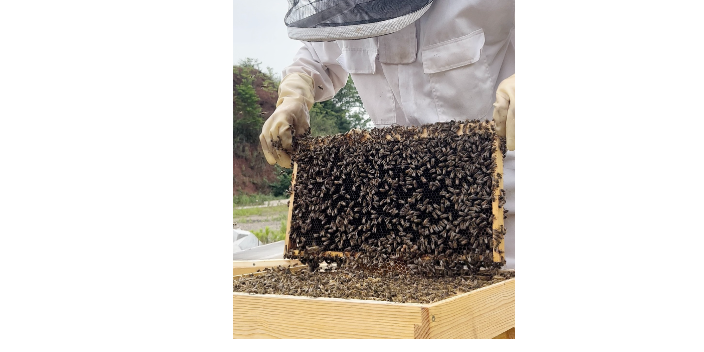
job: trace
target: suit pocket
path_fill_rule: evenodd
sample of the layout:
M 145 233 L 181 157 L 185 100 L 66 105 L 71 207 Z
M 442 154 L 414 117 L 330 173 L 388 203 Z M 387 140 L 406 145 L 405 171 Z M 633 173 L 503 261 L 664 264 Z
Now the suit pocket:
M 421 59 L 423 63 L 423 72 L 428 76 L 432 94 L 438 113 L 439 121 L 475 119 L 486 119 L 492 103 L 493 91 L 493 84 L 486 58 L 482 51 L 485 40 L 483 29 L 478 29 L 470 33 L 447 41 L 425 46 L 421 50 Z
M 341 51 L 341 55 L 337 58 L 337 62 L 349 73 L 356 74 L 374 74 L 376 66 L 375 63 L 377 55 L 377 42 L 375 38 L 368 38 L 370 39 L 356 40 L 348 40 L 338 41 Z
M 413 63 L 416 59 L 417 52 L 416 21 L 414 23 L 395 33 L 378 37 L 379 62 L 386 64 L 406 64 Z
M 426 47 L 422 49 L 422 53 L 424 73 L 436 73 L 475 63 L 481 58 L 481 50 L 484 44 L 485 38 L 483 30 L 479 29 L 467 35 Z

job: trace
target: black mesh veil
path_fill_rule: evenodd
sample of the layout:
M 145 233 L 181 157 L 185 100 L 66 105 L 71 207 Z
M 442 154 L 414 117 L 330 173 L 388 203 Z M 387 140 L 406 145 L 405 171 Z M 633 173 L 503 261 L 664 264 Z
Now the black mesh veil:
M 423 15 L 432 4 L 432 0 L 289 0 L 289 8 L 284 21 L 288 28 L 289 37 L 296 40 L 313 41 L 328 41 L 346 39 L 361 39 L 393 33 L 411 24 Z

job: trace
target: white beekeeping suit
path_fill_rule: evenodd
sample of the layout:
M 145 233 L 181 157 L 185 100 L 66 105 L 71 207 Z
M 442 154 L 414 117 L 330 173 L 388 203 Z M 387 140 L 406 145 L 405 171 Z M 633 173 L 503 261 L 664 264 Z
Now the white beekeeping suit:
M 429 8 L 414 22 L 391 34 L 363 39 L 316 42 L 303 42 L 303 46 L 295 56 L 292 64 L 283 70 L 284 81 L 300 80 L 303 86 L 312 84 L 313 91 L 304 88 L 298 114 L 310 107 L 314 101 L 324 101 L 332 98 L 346 83 L 347 77 L 351 75 L 366 110 L 375 125 L 381 127 L 392 125 L 419 125 L 454 120 L 480 119 L 487 120 L 492 119 L 497 89 L 500 83 L 514 74 L 514 1 L 490 0 L 434 0 Z M 515 268 L 514 233 L 515 202 L 514 151 L 508 151 L 504 163 L 504 186 L 507 196 L 506 208 L 509 212 L 505 221 L 507 232 L 505 240 L 507 268 Z M 305 130 L 309 122 L 294 118 L 292 124 Z M 267 156 L 269 163 L 280 162 L 287 155 L 275 159 Z M 296 95 L 284 93 L 279 102 Z M 265 137 L 260 137 L 266 155 Z M 272 127 L 265 124 L 264 131 Z

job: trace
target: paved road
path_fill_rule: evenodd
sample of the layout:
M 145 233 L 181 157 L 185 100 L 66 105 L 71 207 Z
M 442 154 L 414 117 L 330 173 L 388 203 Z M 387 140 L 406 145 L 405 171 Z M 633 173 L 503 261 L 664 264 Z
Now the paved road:
M 252 206 L 235 207 L 235 209 L 257 208 L 260 207 L 268 207 L 280 205 L 285 205 L 286 203 L 289 199 L 288 198 L 286 199 L 276 200 L 264 202 L 264 205 Z
M 272 243 L 237 252 L 233 254 L 233 260 L 253 260 L 276 259 L 283 259 L 284 247 L 284 241 L 280 241 Z

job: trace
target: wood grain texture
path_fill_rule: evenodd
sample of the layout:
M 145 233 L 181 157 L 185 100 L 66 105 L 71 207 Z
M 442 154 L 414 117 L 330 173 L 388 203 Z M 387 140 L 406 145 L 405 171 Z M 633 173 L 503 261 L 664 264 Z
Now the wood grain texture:
M 327 252 L 322 252 L 322 255 L 326 256 L 335 257 L 350 257 L 350 253 L 339 252 L 329 251 L 325 251 Z M 303 251 L 293 250 L 293 254 L 296 255 L 300 255 L 302 252 Z
M 297 260 L 275 259 L 271 260 L 264 260 L 242 261 L 233 261 L 233 276 L 238 275 L 253 273 L 261 269 L 269 267 L 276 267 L 280 265 L 285 267 L 289 266 L 296 266 L 302 264 Z
M 428 308 L 431 319 L 428 336 L 430 338 L 492 338 L 506 331 L 515 326 L 515 278 L 502 282 L 432 304 Z
M 513 338 L 515 321 L 515 278 L 431 304 L 395 303 L 366 300 L 351 300 L 332 298 L 317 298 L 277 295 L 263 295 L 240 293 L 233 293 L 233 338 Z
M 511 328 L 505 332 L 493 338 L 494 339 L 515 339 L 515 328 Z
M 336 299 L 332 298 L 315 298 L 273 295 L 254 295 L 239 293 L 233 293 L 233 338 L 406 338 L 410 339 L 415 337 L 415 326 L 421 324 L 421 305 L 370 301 Z
M 429 337 L 430 316 L 429 315 L 428 308 L 424 306 L 421 309 L 421 324 L 415 325 L 414 328 L 414 339 L 428 339 Z
M 499 202 L 500 190 L 504 189 L 503 172 L 503 155 L 499 146 L 499 139 L 495 138 L 495 159 L 497 163 L 495 177 L 499 177 L 499 188 L 495 190 L 494 197 L 492 204 L 492 210 L 494 217 L 492 228 L 496 230 L 504 226 L 504 218 L 503 207 L 499 207 Z M 494 246 L 493 253 L 493 262 L 499 262 L 503 261 L 504 255 L 503 253 L 504 249 L 504 240 L 503 237 L 497 246 Z

